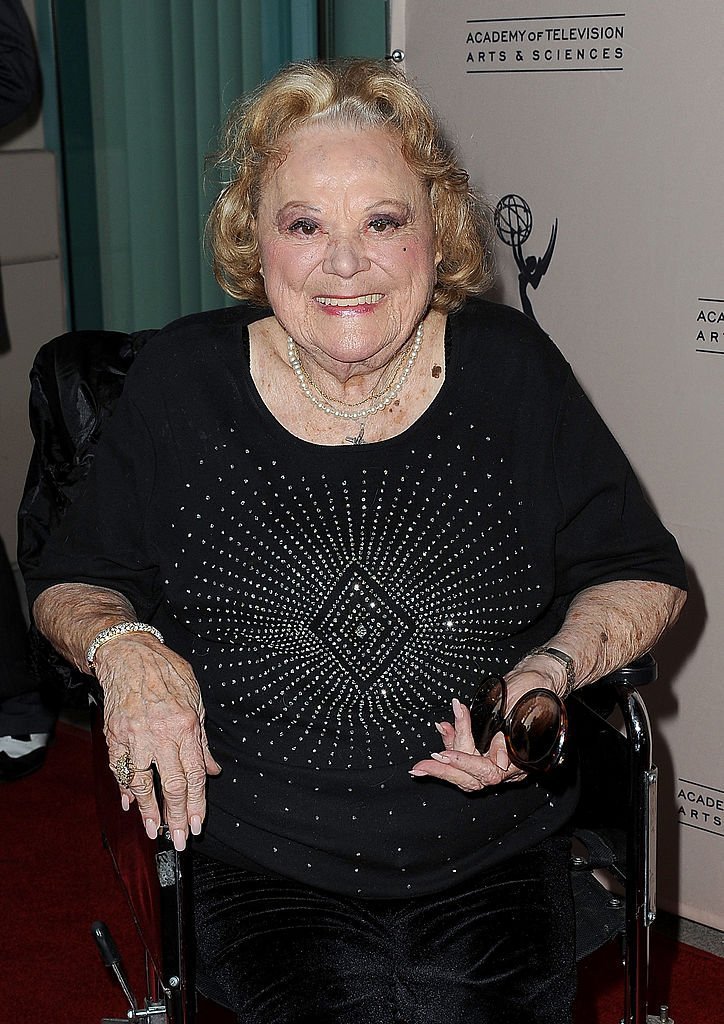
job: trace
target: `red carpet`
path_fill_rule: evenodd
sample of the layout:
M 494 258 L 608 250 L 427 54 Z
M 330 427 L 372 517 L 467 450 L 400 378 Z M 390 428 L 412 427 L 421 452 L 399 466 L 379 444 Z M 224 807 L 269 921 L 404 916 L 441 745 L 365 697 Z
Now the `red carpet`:
M 4 922 L 1 932 L 0 1021 L 4 1024 L 98 1024 L 103 1016 L 125 1017 L 128 1003 L 100 958 L 90 932 L 91 921 L 101 918 L 109 925 L 128 965 L 141 957 L 140 948 L 125 900 L 118 888 L 107 853 L 102 846 L 97 823 L 91 769 L 90 735 L 82 730 L 60 725 L 44 767 L 30 778 L 0 787 L 0 803 L 5 834 L 0 855 L 0 885 Z
M 649 1013 L 658 1013 L 661 1005 L 667 1005 L 675 1024 L 722 1024 L 724 1020 L 724 959 L 677 942 L 653 930 L 651 942 L 651 964 L 649 994 Z M 576 1004 L 575 1024 L 619 1024 L 623 1010 L 623 990 L 622 969 L 619 962 L 619 946 L 617 942 L 600 950 L 579 967 L 579 992 Z
M 0 787 L 0 801 L 4 834 L 0 855 L 0 891 L 4 921 L 0 933 L 0 1024 L 98 1024 L 103 1016 L 125 1017 L 126 1000 L 101 962 L 90 934 L 90 923 L 100 917 L 110 926 L 139 993 L 141 952 L 125 901 L 118 889 L 106 852 L 102 848 L 95 816 L 89 734 L 61 724 L 44 768 L 28 779 Z M 724 960 L 653 934 L 651 1008 L 666 1002 L 677 1024 L 714 1024 L 724 1020 Z M 601 951 L 582 965 L 576 1024 L 618 1024 L 622 1009 L 622 974 L 617 962 L 617 948 L 612 946 Z

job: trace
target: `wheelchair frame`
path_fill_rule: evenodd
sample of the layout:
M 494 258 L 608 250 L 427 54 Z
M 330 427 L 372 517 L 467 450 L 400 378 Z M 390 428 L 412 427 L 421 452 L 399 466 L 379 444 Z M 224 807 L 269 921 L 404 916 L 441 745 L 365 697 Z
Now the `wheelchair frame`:
M 145 948 L 148 990 L 143 1007 L 139 1007 L 128 984 L 120 959 L 107 935 L 93 930 L 106 963 L 116 974 L 129 1000 L 130 1010 L 126 1019 L 154 1024 L 196 1024 L 197 1018 L 193 957 L 190 950 L 191 902 L 188 882 L 190 849 L 178 854 L 166 830 L 162 830 L 154 849 L 138 820 L 132 820 L 120 810 L 116 782 L 108 768 L 107 750 L 96 714 L 94 741 L 98 802 L 104 841 L 129 902 L 135 923 Z M 649 928 L 656 916 L 656 816 L 657 770 L 652 763 L 651 731 L 647 710 L 637 687 L 656 679 L 657 666 L 649 654 L 592 686 L 578 691 L 575 697 L 594 715 L 595 728 L 616 732 L 626 748 L 627 799 L 624 808 L 624 865 L 617 854 L 608 862 L 623 884 L 624 901 L 619 929 L 601 940 L 623 935 L 624 1004 L 621 1024 L 647 1024 Z M 623 739 L 606 718 L 614 705 L 620 710 L 624 729 Z M 600 865 L 579 857 L 573 859 L 572 870 L 589 870 Z M 116 1024 L 109 1017 L 102 1024 Z

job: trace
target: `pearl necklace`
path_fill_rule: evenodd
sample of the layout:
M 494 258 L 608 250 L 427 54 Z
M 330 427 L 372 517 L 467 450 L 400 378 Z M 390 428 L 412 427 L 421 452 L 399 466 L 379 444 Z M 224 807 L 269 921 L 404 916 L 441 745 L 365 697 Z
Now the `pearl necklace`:
M 384 368 L 377 382 L 364 398 L 354 403 L 349 403 L 342 400 L 333 398 L 324 391 L 321 386 L 314 381 L 300 360 L 300 367 L 305 380 L 312 389 L 328 403 L 334 403 L 334 405 L 349 409 L 358 409 L 370 401 L 379 399 L 386 395 L 397 379 L 406 357 L 412 347 L 411 343 L 398 354 L 392 366 Z M 382 386 L 382 382 L 386 377 L 387 383 Z
M 357 409 L 352 406 L 342 409 L 336 408 L 316 396 L 310 388 L 310 382 L 316 390 L 320 390 L 310 379 L 301 364 L 298 347 L 292 338 L 288 335 L 287 344 L 288 360 L 295 374 L 301 390 L 312 404 L 322 412 L 340 419 L 360 421 L 359 433 L 354 437 L 345 438 L 348 443 L 357 444 L 364 444 L 364 432 L 367 419 L 381 411 L 393 402 L 402 389 L 412 369 L 421 347 L 424 327 L 424 323 L 420 322 L 415 334 L 408 358 L 397 381 L 385 391 L 378 401 L 366 409 Z

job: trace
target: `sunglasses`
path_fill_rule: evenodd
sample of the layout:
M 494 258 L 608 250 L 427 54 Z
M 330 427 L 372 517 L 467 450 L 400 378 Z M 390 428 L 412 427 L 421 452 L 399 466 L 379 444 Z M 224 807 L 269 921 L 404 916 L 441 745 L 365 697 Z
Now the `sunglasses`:
M 503 732 L 510 761 L 517 767 L 525 771 L 548 771 L 562 760 L 568 725 L 566 709 L 561 699 L 552 691 L 541 688 L 534 689 L 523 695 L 513 706 L 508 713 L 504 713 L 507 703 L 507 685 L 502 677 L 490 676 L 484 680 L 476 690 L 470 705 L 472 732 L 477 749 L 482 753 L 487 753 L 494 735 Z

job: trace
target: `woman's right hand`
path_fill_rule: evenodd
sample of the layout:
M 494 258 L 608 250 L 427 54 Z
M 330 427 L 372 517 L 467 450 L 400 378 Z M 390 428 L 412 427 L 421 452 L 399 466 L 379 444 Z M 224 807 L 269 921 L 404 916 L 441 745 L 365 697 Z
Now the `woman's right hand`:
M 104 692 L 104 728 L 111 766 L 127 753 L 136 769 L 129 785 L 121 788 L 124 807 L 136 800 L 148 835 L 155 839 L 162 820 L 154 789 L 151 765 L 155 764 L 159 772 L 165 808 L 165 821 L 177 850 L 184 849 L 189 830 L 198 836 L 206 813 L 206 777 L 222 771 L 210 752 L 204 726 L 204 711 L 198 683 L 189 663 L 148 634 L 128 633 L 99 648 L 94 661 L 95 672 Z

